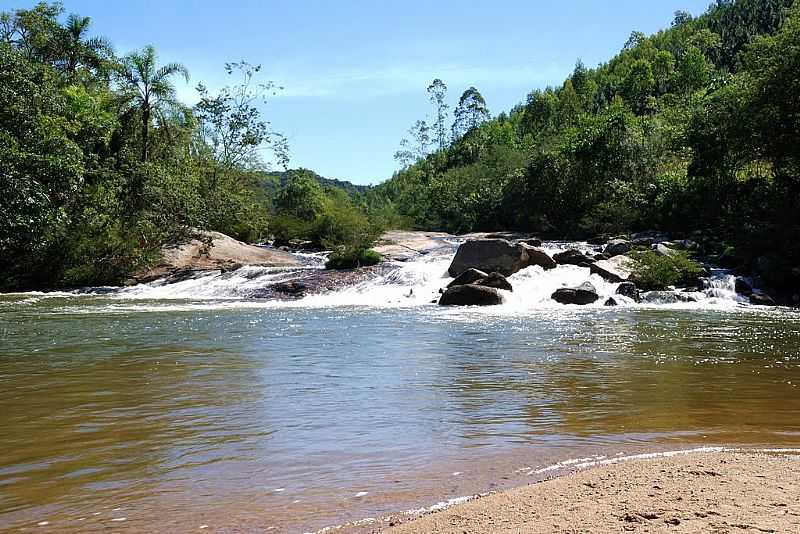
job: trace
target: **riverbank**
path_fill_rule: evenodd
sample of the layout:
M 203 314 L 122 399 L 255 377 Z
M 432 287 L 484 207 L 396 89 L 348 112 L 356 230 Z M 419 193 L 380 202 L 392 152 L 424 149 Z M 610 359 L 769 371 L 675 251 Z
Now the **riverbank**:
M 389 529 L 390 534 L 447 533 L 578 532 L 587 533 L 630 532 L 800 532 L 800 454 L 745 452 L 716 452 L 683 454 L 600 465 L 551 480 L 476 499 Z

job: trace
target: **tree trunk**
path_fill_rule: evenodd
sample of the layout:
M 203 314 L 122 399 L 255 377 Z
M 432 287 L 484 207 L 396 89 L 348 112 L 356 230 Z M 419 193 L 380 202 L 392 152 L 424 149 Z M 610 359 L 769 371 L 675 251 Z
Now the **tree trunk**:
M 142 123 L 142 151 L 141 162 L 147 162 L 148 158 L 148 145 L 149 137 L 150 115 L 150 110 L 146 108 L 143 110 Z

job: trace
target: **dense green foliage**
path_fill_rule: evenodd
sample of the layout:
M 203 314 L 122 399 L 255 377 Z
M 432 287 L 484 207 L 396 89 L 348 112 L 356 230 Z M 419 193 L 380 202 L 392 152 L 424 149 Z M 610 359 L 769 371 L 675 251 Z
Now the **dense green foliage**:
M 63 22 L 61 5 L 40 3 L 32 9 L 0 14 L 0 253 L 3 259 L 0 289 L 8 289 L 118 283 L 158 260 L 163 243 L 187 236 L 195 228 L 216 230 L 250 242 L 264 240 L 274 231 L 285 238 L 307 238 L 350 254 L 362 255 L 379 227 L 365 215 L 373 211 L 375 221 L 391 221 L 391 210 L 385 213 L 386 202 L 371 210 L 364 198 L 314 190 L 306 200 L 291 182 L 284 189 L 267 172 L 260 152 L 267 148 L 284 168 L 288 160 L 287 141 L 262 118 L 259 105 L 275 90 L 271 82 L 258 83 L 259 67 L 243 62 L 224 65 L 233 83 L 213 93 L 201 83 L 197 87 L 199 103 L 191 109 L 176 99 L 176 84 L 189 82 L 188 68 L 178 63 L 161 64 L 152 45 L 119 57 L 105 39 L 88 37 L 90 18 L 71 15 Z M 279 194 L 275 210 L 272 199 Z
M 505 229 L 527 230 L 562 237 L 580 237 L 653 229 L 682 233 L 705 231 L 735 244 L 743 264 L 760 255 L 779 256 L 784 267 L 800 265 L 800 218 L 795 210 L 800 191 L 800 7 L 789 0 L 717 0 L 704 15 L 696 18 L 679 11 L 671 27 L 649 37 L 635 31 L 616 58 L 591 70 L 579 62 L 563 86 L 532 91 L 524 104 L 486 121 L 486 105 L 478 91 L 470 87 L 461 98 L 450 137 L 445 147 L 431 152 L 431 127 L 419 120 L 396 156 L 405 167 L 377 190 L 392 200 L 416 226 L 458 232 Z M 440 123 L 443 82 L 435 81 L 434 123 Z
M 652 250 L 642 250 L 631 253 L 634 263 L 631 280 L 635 281 L 637 287 L 646 291 L 653 290 L 663 290 L 679 284 L 686 284 L 696 279 L 702 272 L 702 266 L 690 258 L 686 251 L 676 250 L 671 250 L 669 254 L 661 255 Z

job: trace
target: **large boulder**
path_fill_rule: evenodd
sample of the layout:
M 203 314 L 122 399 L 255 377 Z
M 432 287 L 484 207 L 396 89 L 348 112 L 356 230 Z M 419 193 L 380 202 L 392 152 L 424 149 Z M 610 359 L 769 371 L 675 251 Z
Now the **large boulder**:
M 479 270 L 477 269 L 471 268 L 466 270 L 449 283 L 447 287 L 452 287 L 462 285 L 466 285 L 471 284 L 479 280 L 487 278 L 489 275 L 485 272 Z
M 472 268 L 487 272 L 497 272 L 505 276 L 509 276 L 529 266 L 538 265 L 546 269 L 556 268 L 556 262 L 543 251 L 525 244 L 513 244 L 503 239 L 478 239 L 463 243 L 459 248 L 448 270 L 449 274 L 455 278 L 468 269 Z
M 589 282 L 585 283 L 575 288 L 561 288 L 557 290 L 552 294 L 551 298 L 556 301 L 562 304 L 568 304 L 585 305 L 590 304 L 598 300 L 599 296 L 596 291 L 595 287 Z
M 674 256 L 679 253 L 673 248 L 671 248 L 664 243 L 657 243 L 659 244 L 653 245 L 652 249 L 656 255 L 661 256 L 665 256 L 670 257 Z
M 735 282 L 735 289 L 736 293 L 742 295 L 749 296 L 753 294 L 753 290 L 752 286 L 749 281 L 742 277 L 736 277 Z
M 630 251 L 632 247 L 630 241 L 622 239 L 613 239 L 607 243 L 603 251 L 607 255 L 611 257 L 626 254 Z
M 444 292 L 439 301 L 439 305 L 448 306 L 468 306 L 472 305 L 479 306 L 483 306 L 498 305 L 503 303 L 503 298 L 497 289 L 475 285 L 462 285 L 449 288 Z
M 303 263 L 291 254 L 277 249 L 247 244 L 219 232 L 199 230 L 194 230 L 190 236 L 179 242 L 166 245 L 162 248 L 162 261 L 149 271 L 140 273 L 135 277 L 137 282 L 147 282 L 160 278 L 185 272 L 194 272 L 216 270 L 228 271 L 249 265 L 276 267 L 301 267 Z
M 626 281 L 630 278 L 634 264 L 634 260 L 626 256 L 619 255 L 607 260 L 601 260 L 594 263 L 590 266 L 590 272 L 598 275 L 609 282 L 618 283 Z
M 594 263 L 596 261 L 594 257 L 588 256 L 579 250 L 575 249 L 568 249 L 566 251 L 554 254 L 553 257 L 557 264 L 562 265 L 582 265 Z
M 616 294 L 624 296 L 633 300 L 638 303 L 640 300 L 640 293 L 636 285 L 633 282 L 627 281 L 619 284 L 616 290 Z

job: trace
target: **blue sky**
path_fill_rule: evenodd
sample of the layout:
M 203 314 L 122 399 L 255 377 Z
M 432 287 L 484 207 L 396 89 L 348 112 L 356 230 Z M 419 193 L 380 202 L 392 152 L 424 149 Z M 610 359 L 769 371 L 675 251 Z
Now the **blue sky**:
M 189 104 L 195 99 L 194 85 L 200 80 L 212 89 L 228 82 L 223 70 L 224 62 L 244 59 L 262 65 L 263 80 L 272 80 L 286 88 L 263 109 L 275 129 L 289 136 L 292 167 L 308 167 L 325 176 L 361 183 L 377 183 L 389 177 L 397 167 L 392 157 L 411 123 L 432 113 L 425 89 L 435 76 L 448 84 L 451 107 L 465 88 L 474 85 L 482 92 L 493 115 L 520 103 L 532 89 L 563 82 L 579 57 L 589 67 L 607 60 L 620 49 L 634 29 L 648 34 L 668 26 L 678 8 L 699 15 L 710 0 L 561 0 L 497 0 L 493 2 L 437 0 L 227 0 L 63 0 L 66 10 L 93 17 L 93 32 L 111 38 L 119 54 L 153 43 L 163 61 L 181 61 L 193 74 L 189 86 L 178 81 L 180 96 Z M 36 2 L 0 0 L 2 10 L 31 6 Z

